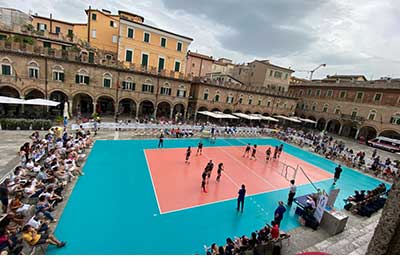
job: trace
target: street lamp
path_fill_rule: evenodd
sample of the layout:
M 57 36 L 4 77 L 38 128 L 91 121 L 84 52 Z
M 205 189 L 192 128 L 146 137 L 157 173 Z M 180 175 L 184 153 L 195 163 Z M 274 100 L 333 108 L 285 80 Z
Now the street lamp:
M 313 73 L 317 70 L 322 67 L 326 67 L 326 64 L 321 64 L 314 69 L 310 71 L 310 80 L 312 80 Z

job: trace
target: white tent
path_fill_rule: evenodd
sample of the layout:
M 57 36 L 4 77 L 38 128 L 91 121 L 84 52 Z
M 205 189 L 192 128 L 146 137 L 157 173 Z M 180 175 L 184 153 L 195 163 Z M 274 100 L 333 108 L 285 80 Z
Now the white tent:
M 278 115 L 274 117 L 290 121 L 292 122 L 301 123 L 301 121 L 295 118 L 283 116 L 284 115 Z
M 40 98 L 36 99 L 25 100 L 22 104 L 29 105 L 33 105 L 50 106 L 56 106 L 60 104 L 60 102 L 43 99 L 38 99 Z
M 205 115 L 211 117 L 219 119 L 238 119 L 238 118 L 229 114 L 225 114 L 220 112 L 216 112 L 202 111 L 198 111 L 197 113 Z
M 254 115 L 249 115 L 241 113 L 234 113 L 232 114 L 238 117 L 250 120 L 261 120 L 261 118 L 260 117 L 252 116 Z
M 17 98 L 8 97 L 0 96 L 0 103 L 5 104 L 23 104 L 24 100 Z
M 254 114 L 251 116 L 258 117 L 262 120 L 264 120 L 278 122 L 279 120 L 268 116 L 264 116 L 259 114 Z

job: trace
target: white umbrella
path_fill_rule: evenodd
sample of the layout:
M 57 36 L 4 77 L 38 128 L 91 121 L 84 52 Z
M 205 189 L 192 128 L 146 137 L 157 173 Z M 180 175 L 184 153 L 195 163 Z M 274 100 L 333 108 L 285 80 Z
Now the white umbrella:
M 260 119 L 262 118 L 251 115 L 240 113 L 233 113 L 233 115 L 238 116 L 238 117 L 250 120 L 262 120 Z
M 0 96 L 0 103 L 5 104 L 23 104 L 25 101 L 21 99 L 17 98 L 10 97 Z
M 60 102 L 43 99 L 41 99 L 37 98 L 39 99 L 34 99 L 26 100 L 22 103 L 28 105 L 33 105 L 50 106 L 57 106 L 61 103 Z
M 264 116 L 260 114 L 254 114 L 251 116 L 258 117 L 263 120 L 278 122 L 279 120 L 268 116 Z
M 68 119 L 69 119 L 68 104 L 68 102 L 65 102 L 64 104 L 63 115 L 64 119 L 66 117 Z

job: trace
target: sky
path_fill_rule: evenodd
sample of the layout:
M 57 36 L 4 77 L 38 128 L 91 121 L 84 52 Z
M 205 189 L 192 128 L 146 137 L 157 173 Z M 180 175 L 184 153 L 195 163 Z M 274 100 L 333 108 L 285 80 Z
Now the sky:
M 118 1 L 104 0 L 18 0 L 8 1 L 0 0 L 0 6 L 17 8 L 25 12 L 37 13 L 45 17 L 52 13 L 54 18 L 75 22 L 86 22 L 85 9 L 90 5 L 94 8 L 107 9 L 114 13 L 121 9 L 144 16 L 145 23 L 193 38 L 194 40 L 189 49 L 217 58 L 224 57 L 231 59 L 236 63 L 243 63 L 258 59 L 267 59 L 274 64 L 296 70 L 295 76 L 304 78 L 308 77 L 308 72 L 323 63 L 328 64 L 315 72 L 313 78 L 316 79 L 335 74 L 363 74 L 369 79 L 377 79 L 381 77 L 400 77 L 400 0 L 394 0 L 240 0 L 209 0 L 205 1 L 193 0 L 122 0 Z

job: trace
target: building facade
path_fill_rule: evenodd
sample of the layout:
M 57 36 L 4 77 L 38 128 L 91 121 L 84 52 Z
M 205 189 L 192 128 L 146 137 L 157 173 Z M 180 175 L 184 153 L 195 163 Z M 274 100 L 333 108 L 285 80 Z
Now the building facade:
M 212 56 L 209 56 L 189 51 L 188 51 L 187 55 L 186 66 L 186 74 L 195 77 L 203 77 L 212 72 L 212 69 L 214 60 Z
M 233 70 L 235 66 L 232 60 L 225 58 L 219 58 L 219 59 L 214 61 L 212 67 L 212 73 L 231 74 L 232 74 Z
M 282 92 L 288 91 L 291 75 L 294 71 L 289 68 L 280 67 L 271 63 L 267 60 L 256 60 L 247 64 L 235 66 L 232 72 L 232 76 L 240 81 L 246 85 L 256 87 L 266 87 L 270 89 L 275 91 Z
M 363 78 L 350 80 L 346 78 L 343 80 L 336 77 L 333 82 L 331 77 L 324 80 L 292 84 L 288 93 L 301 99 L 300 100 L 295 111 L 300 116 L 318 121 L 317 128 L 323 130 L 340 135 L 353 138 L 358 138 L 362 137 L 369 139 L 373 138 L 379 135 L 396 138 L 400 138 L 400 81 L 396 80 L 382 80 L 368 81 Z

